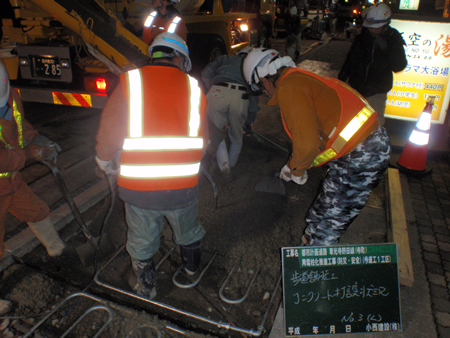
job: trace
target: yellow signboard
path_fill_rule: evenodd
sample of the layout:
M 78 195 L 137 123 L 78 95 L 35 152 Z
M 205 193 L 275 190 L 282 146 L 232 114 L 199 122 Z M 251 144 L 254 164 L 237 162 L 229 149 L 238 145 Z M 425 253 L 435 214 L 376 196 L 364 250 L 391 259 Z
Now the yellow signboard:
M 446 116 L 450 97 L 450 23 L 401 20 L 392 20 L 390 25 L 401 33 L 406 43 L 405 52 L 409 63 L 403 71 L 394 74 L 394 86 L 388 93 L 385 116 L 392 118 L 413 121 L 417 121 L 425 105 L 426 100 L 429 95 L 437 96 L 433 107 L 432 118 L 433 123 L 443 124 Z

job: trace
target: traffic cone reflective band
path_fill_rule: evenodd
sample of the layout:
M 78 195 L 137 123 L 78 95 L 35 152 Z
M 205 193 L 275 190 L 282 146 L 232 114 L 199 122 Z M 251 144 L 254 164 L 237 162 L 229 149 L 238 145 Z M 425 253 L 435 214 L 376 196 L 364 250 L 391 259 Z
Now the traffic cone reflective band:
M 429 96 L 424 109 L 420 116 L 418 121 L 415 126 L 406 145 L 405 146 L 397 163 L 400 166 L 411 171 L 421 172 L 426 170 L 426 162 L 428 147 L 432 108 L 434 103 L 435 97 L 433 96 Z

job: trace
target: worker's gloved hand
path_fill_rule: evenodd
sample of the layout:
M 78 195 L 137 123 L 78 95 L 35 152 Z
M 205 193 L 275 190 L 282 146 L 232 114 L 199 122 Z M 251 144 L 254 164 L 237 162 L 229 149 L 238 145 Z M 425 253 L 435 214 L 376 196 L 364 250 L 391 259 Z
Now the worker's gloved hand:
M 291 171 L 290 169 L 286 164 L 281 170 L 279 178 L 282 179 L 287 182 L 291 181 Z
M 116 169 L 113 168 L 114 161 L 110 160 L 111 161 L 105 161 L 101 160 L 97 155 L 95 158 L 98 165 L 100 169 L 104 171 L 107 175 L 118 175 L 120 172 L 120 168 Z
M 45 160 L 46 161 L 52 161 L 56 160 L 58 153 L 62 151 L 61 147 L 56 143 L 41 135 L 36 135 L 32 140 L 30 144 L 46 147 L 52 149 L 51 153 L 45 158 L 39 161 Z
M 302 176 L 297 176 L 291 175 L 291 178 L 294 183 L 301 185 L 305 184 L 308 178 L 308 175 L 306 170 Z
M 52 153 L 53 149 L 49 147 L 47 147 L 36 145 L 31 143 L 27 146 L 24 149 L 26 153 L 27 159 L 33 159 L 37 161 L 42 161 L 47 159 Z

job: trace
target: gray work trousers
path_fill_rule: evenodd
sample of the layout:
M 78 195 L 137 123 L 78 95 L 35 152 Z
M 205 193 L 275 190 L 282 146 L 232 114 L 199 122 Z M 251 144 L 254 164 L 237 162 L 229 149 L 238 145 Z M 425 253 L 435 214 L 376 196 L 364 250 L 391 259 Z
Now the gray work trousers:
M 193 243 L 202 239 L 206 232 L 198 221 L 198 201 L 196 198 L 193 203 L 184 208 L 175 210 L 155 210 L 141 209 L 125 203 L 126 215 L 126 219 L 128 227 L 126 248 L 132 258 L 140 261 L 152 258 L 158 250 L 160 245 L 160 237 L 164 224 L 164 216 L 172 228 L 174 243 L 181 245 L 188 245 Z

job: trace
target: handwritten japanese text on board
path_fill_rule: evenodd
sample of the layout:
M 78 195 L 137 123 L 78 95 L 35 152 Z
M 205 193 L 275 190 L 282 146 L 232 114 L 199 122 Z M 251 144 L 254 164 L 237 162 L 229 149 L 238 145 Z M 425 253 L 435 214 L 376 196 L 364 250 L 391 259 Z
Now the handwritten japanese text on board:
M 399 289 L 396 244 L 314 247 L 296 247 L 282 248 L 284 305 L 285 319 L 285 332 L 286 336 L 357 333 L 366 332 L 380 332 L 401 331 L 401 325 Z

